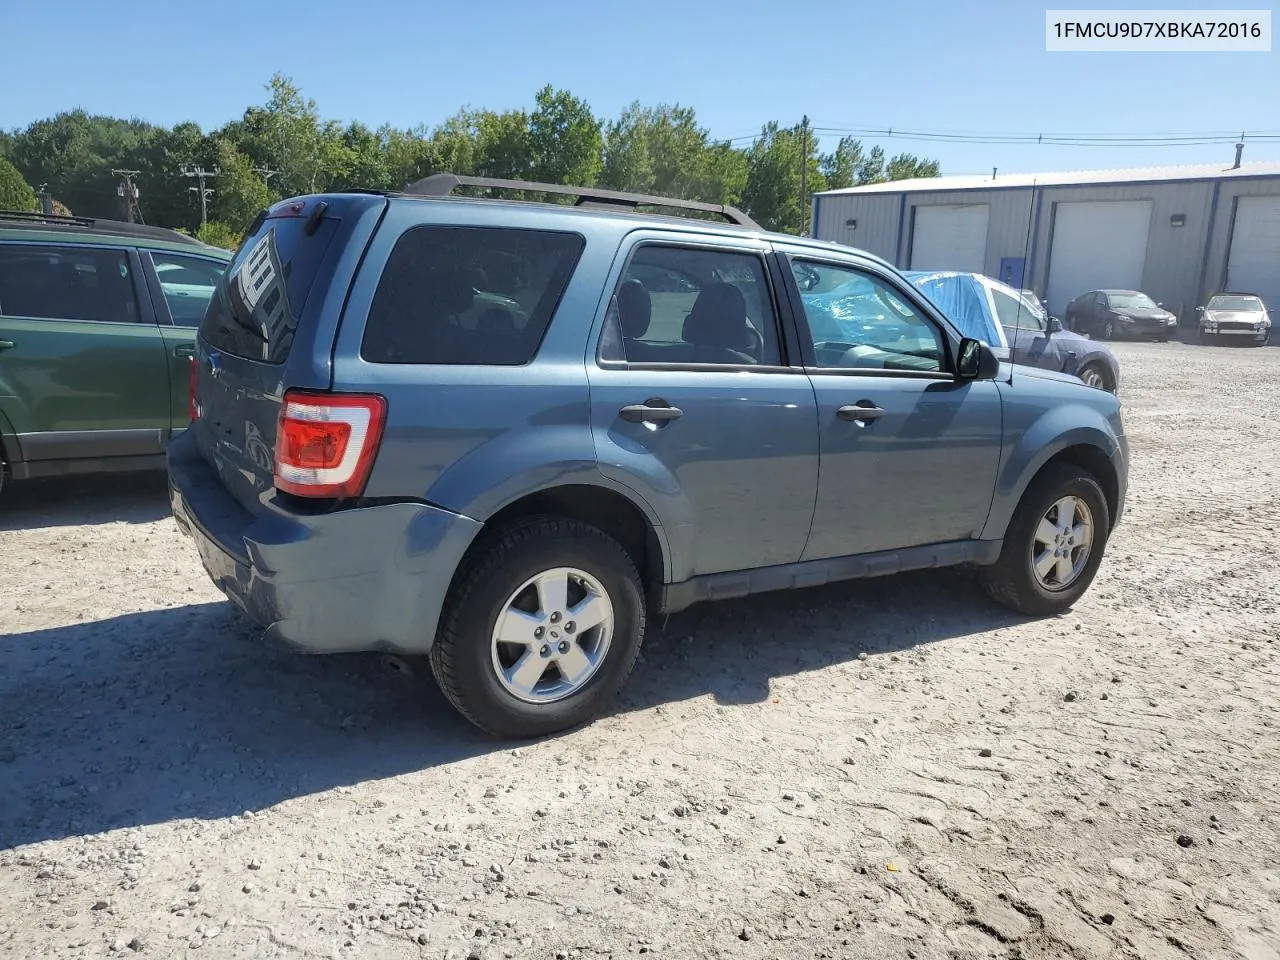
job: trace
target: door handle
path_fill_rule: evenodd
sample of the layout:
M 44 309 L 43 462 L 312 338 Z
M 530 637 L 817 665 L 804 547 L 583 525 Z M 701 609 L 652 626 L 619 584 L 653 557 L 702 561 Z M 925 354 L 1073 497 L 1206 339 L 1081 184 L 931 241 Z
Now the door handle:
M 672 406 L 661 400 L 651 400 L 643 404 L 634 404 L 625 406 L 620 409 L 619 414 L 622 419 L 634 423 L 648 422 L 653 423 L 664 423 L 677 419 L 683 415 L 683 411 L 679 407 Z
M 886 414 L 886 410 L 870 404 L 867 400 L 855 405 L 845 405 L 837 409 L 837 416 L 845 421 L 868 422 L 879 419 Z
M 193 346 L 189 345 L 180 345 L 173 348 L 172 352 L 174 357 L 180 359 L 190 359 L 194 358 L 195 350 Z
M 0 352 L 12 349 L 16 347 L 16 342 L 9 340 L 0 340 Z

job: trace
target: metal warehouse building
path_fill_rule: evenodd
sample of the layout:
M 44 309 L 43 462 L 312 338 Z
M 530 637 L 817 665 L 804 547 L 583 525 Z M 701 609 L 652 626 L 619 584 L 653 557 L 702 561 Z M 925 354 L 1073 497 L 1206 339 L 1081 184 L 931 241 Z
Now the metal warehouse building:
M 1263 297 L 1273 312 L 1280 312 L 1280 161 L 1236 165 L 1200 165 L 1034 174 L 947 177 L 890 182 L 819 193 L 813 197 L 812 236 L 855 246 L 885 258 L 902 269 L 950 269 L 983 273 L 1016 286 L 1036 290 L 1059 317 L 1070 300 L 1089 289 L 1140 289 L 1192 323 L 1195 307 L 1214 291 L 1253 292 Z

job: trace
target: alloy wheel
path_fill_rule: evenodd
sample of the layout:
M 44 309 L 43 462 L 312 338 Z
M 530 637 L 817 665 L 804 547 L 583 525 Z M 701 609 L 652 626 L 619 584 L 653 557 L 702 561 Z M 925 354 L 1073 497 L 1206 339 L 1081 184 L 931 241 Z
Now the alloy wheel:
M 509 694 L 526 703 L 545 704 L 562 700 L 581 690 L 598 672 L 608 653 L 614 630 L 614 609 L 607 592 L 598 580 L 582 570 L 570 567 L 551 568 L 528 579 L 507 598 L 494 626 L 491 639 L 491 662 L 499 683 Z
M 1078 496 L 1066 496 L 1055 501 L 1045 513 L 1037 526 L 1030 550 L 1030 559 L 1035 580 L 1043 589 L 1053 592 L 1067 589 L 1078 579 L 1088 562 L 1094 539 L 1094 526 L 1092 514 L 1086 502 Z

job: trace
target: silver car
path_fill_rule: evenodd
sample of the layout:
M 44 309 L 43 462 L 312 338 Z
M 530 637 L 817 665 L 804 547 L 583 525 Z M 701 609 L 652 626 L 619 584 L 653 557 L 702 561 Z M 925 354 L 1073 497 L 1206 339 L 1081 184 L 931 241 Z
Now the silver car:
M 1201 342 L 1220 342 L 1230 340 L 1261 346 L 1269 342 L 1271 331 L 1271 322 L 1265 304 L 1258 296 L 1247 294 L 1220 294 L 1211 297 L 1206 305 L 1197 308 L 1199 315 L 1199 335 Z

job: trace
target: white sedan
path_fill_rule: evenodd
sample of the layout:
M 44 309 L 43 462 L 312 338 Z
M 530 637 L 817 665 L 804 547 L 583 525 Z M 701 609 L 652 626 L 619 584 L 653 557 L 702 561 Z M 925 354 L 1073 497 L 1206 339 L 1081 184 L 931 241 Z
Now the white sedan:
M 1199 308 L 1199 334 L 1202 342 L 1229 339 L 1263 345 L 1269 341 L 1271 330 L 1271 321 L 1264 303 L 1258 296 L 1241 294 L 1221 294 L 1211 297 L 1205 306 Z

